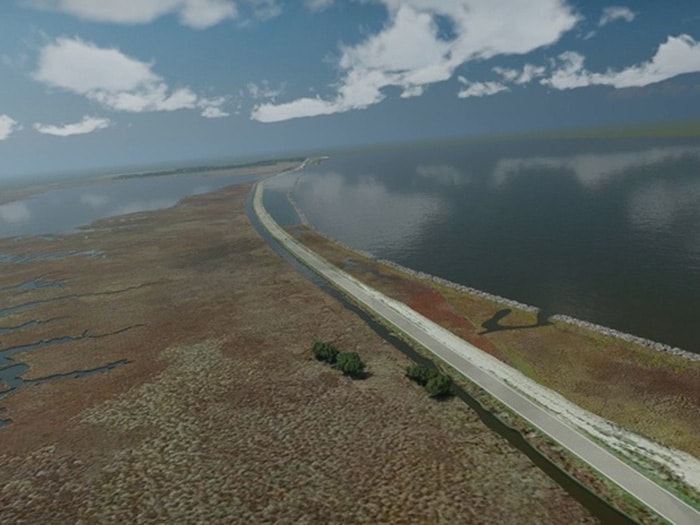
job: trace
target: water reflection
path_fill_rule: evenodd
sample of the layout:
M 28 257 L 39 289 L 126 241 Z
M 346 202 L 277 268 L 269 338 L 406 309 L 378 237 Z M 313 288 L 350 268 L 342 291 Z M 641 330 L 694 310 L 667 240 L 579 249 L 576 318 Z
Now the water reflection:
M 28 221 L 32 216 L 26 203 L 22 202 L 12 202 L 0 206 L 0 220 L 8 224 L 14 224 Z
M 497 186 L 504 184 L 513 176 L 525 175 L 546 170 L 561 170 L 573 173 L 577 181 L 585 187 L 595 189 L 617 177 L 625 176 L 641 168 L 648 168 L 672 161 L 688 158 L 696 160 L 700 158 L 700 148 L 696 147 L 676 146 L 670 146 L 645 150 L 603 154 L 591 153 L 570 156 L 552 157 L 541 157 L 507 158 L 498 160 L 493 172 L 493 179 Z
M 244 176 L 227 176 L 200 174 L 182 174 L 170 176 L 138 178 L 96 182 L 82 186 L 51 190 L 24 200 L 13 202 L 0 206 L 0 237 L 54 233 L 65 233 L 103 217 L 159 209 L 172 206 L 184 197 L 214 190 L 232 184 L 239 184 L 258 179 L 258 175 Z
M 319 167 L 305 169 L 293 195 L 313 226 L 348 245 L 412 268 L 540 308 L 549 313 L 565 314 L 693 351 L 700 351 L 700 326 L 695 319 L 700 306 L 700 140 L 690 139 L 553 140 L 451 145 L 372 151 L 333 156 Z M 274 215 L 276 202 L 285 201 L 289 186 L 265 203 Z
M 110 213 L 110 215 L 119 215 L 160 209 L 171 207 L 177 203 L 178 199 L 174 198 L 169 199 L 136 200 L 119 206 L 113 209 Z
M 449 186 L 467 184 L 472 181 L 471 177 L 454 166 L 442 164 L 435 164 L 431 165 L 420 165 L 416 167 L 416 172 L 418 175 L 436 183 Z
M 329 225 L 328 233 L 335 238 L 362 242 L 364 248 L 371 251 L 376 249 L 400 252 L 409 249 L 418 242 L 426 226 L 448 212 L 449 205 L 436 196 L 419 193 L 395 193 L 387 189 L 381 179 L 372 174 L 364 174 L 357 179 L 334 172 L 324 172 L 308 179 L 301 176 L 297 189 L 297 198 L 302 209 L 307 210 L 308 218 L 312 224 L 323 222 Z
M 88 206 L 93 209 L 98 209 L 103 207 L 109 203 L 109 198 L 104 195 L 93 193 L 87 192 L 80 195 L 80 202 Z

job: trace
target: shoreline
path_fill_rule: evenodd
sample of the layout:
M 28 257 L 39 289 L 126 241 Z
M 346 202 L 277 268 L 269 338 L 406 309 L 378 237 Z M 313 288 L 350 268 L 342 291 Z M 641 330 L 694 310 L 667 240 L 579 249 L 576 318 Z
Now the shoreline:
M 695 503 L 689 507 L 665 489 L 650 481 L 669 468 L 681 482 L 695 493 L 700 487 L 700 462 L 690 454 L 655 442 L 585 409 L 472 344 L 412 308 L 401 300 L 384 294 L 373 286 L 347 273 L 313 249 L 296 239 L 274 222 L 262 205 L 262 194 L 266 180 L 255 186 L 255 210 L 261 222 L 292 254 L 373 312 L 413 340 L 421 344 L 467 379 L 474 382 L 536 428 L 548 435 L 558 435 L 562 424 L 569 442 L 558 440 L 559 444 L 584 461 L 624 489 L 628 485 L 637 487 L 638 479 L 644 479 L 644 489 L 639 492 L 630 489 L 630 493 L 652 507 L 649 499 L 640 499 L 647 490 L 663 499 L 675 500 L 672 507 L 679 511 L 680 521 L 685 522 L 687 512 L 697 512 Z M 589 444 L 608 455 L 608 460 L 597 457 L 600 452 L 583 451 Z M 633 481 L 620 474 L 621 465 L 634 474 Z M 544 411 L 548 416 L 528 416 L 529 410 Z M 624 456 L 624 461 L 617 460 L 604 468 L 602 462 L 610 462 L 614 456 Z M 466 368 L 455 365 L 461 358 L 467 363 Z M 637 469 L 649 472 L 641 478 Z M 572 431 L 576 437 L 567 436 Z M 592 444 L 603 443 L 604 447 Z
M 418 278 L 434 282 L 458 291 L 463 292 L 509 307 L 532 313 L 538 313 L 542 310 L 537 307 L 462 284 L 434 275 L 407 267 L 393 261 L 381 258 L 363 250 L 349 246 L 342 242 L 327 235 L 312 224 L 294 198 L 301 173 L 286 195 L 301 224 L 332 243 L 380 263 Z M 580 328 L 642 346 L 646 348 L 676 356 L 693 361 L 700 361 L 700 354 L 671 345 L 646 338 L 564 314 L 552 314 L 549 319 L 562 322 Z

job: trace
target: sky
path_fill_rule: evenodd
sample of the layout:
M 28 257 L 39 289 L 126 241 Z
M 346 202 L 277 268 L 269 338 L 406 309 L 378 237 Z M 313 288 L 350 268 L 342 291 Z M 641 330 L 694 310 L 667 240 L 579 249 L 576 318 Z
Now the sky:
M 232 161 L 265 156 L 319 153 L 338 147 L 606 125 L 700 118 L 700 3 L 696 0 L 573 1 L 552 0 L 3 0 L 0 6 L 0 181 L 42 174 L 134 169 L 138 167 Z

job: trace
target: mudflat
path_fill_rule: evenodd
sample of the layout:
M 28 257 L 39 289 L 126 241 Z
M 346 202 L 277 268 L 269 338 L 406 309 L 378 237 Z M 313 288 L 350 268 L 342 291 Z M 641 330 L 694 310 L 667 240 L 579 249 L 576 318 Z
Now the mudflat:
M 0 516 L 1 522 L 131 522 L 360 523 L 595 523 L 595 519 L 525 457 L 485 426 L 460 400 L 436 402 L 404 376 L 408 360 L 339 303 L 302 277 L 268 247 L 248 222 L 244 209 L 248 186 L 240 185 L 186 199 L 173 208 L 100 220 L 82 232 L 46 238 L 0 239 L 0 339 L 5 373 L 0 418 L 12 420 L 0 427 Z M 343 350 L 357 351 L 368 366 L 369 378 L 355 382 L 311 358 L 310 347 L 315 340 L 330 341 Z

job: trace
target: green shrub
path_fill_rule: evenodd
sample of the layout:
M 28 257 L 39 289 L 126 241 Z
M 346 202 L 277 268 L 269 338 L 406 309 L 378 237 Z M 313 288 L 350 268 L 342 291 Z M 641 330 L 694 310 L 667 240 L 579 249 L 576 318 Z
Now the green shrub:
M 438 397 L 452 395 L 452 378 L 445 374 L 440 373 L 440 371 L 435 368 L 417 364 L 407 367 L 406 374 L 410 379 L 423 386 L 431 397 Z
M 425 386 L 426 390 L 431 397 L 438 397 L 447 396 L 452 394 L 452 384 L 453 382 L 451 377 L 447 375 L 439 373 L 430 379 Z
M 426 386 L 429 381 L 434 377 L 439 374 L 438 370 L 434 368 L 425 366 L 423 365 L 418 364 L 407 367 L 406 374 L 410 379 L 423 386 Z
M 359 378 L 364 376 L 365 365 L 356 352 L 341 352 L 337 355 L 336 368 L 340 370 L 345 375 L 347 375 L 353 378 Z
M 332 345 L 330 343 L 317 341 L 313 344 L 312 348 L 312 352 L 314 356 L 317 360 L 324 361 L 331 365 L 336 363 L 336 361 L 339 351 Z

